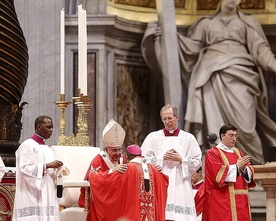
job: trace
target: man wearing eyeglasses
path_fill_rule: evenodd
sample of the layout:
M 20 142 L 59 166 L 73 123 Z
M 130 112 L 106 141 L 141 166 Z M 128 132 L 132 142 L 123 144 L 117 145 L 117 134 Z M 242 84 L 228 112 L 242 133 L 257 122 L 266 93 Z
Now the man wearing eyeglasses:
M 161 165 L 163 173 L 169 176 L 169 182 L 167 200 L 166 204 L 165 219 L 168 220 L 178 221 L 183 220 L 192 221 L 196 220 L 195 204 L 194 201 L 191 184 L 191 177 L 201 165 L 201 158 L 202 154 L 199 146 L 194 136 L 191 134 L 182 130 L 178 127 L 179 115 L 176 107 L 168 104 L 163 107 L 160 112 L 161 119 L 164 125 L 163 129 L 150 133 L 145 139 L 141 147 L 143 154 L 151 163 Z
M 256 185 L 253 179 L 254 171 L 250 161 L 250 156 L 243 154 L 235 145 L 238 137 L 237 128 L 229 123 L 221 127 L 219 133 L 220 143 L 209 150 L 207 152 L 205 160 L 205 190 L 206 202 L 203 209 L 203 220 L 214 221 L 220 220 L 229 221 L 236 220 L 249 221 L 251 220 L 250 213 L 250 205 L 248 195 L 248 188 L 252 188 Z

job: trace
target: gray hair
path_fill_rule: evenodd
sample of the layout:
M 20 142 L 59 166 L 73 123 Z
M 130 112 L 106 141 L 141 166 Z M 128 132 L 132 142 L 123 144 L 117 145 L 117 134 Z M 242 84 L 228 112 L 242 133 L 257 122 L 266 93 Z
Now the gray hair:
M 165 107 L 164 105 L 160 111 L 160 116 L 162 120 L 162 113 L 163 111 L 168 109 L 171 108 L 172 108 L 173 114 L 175 117 L 178 116 L 178 111 L 176 106 L 170 104 L 166 104 Z

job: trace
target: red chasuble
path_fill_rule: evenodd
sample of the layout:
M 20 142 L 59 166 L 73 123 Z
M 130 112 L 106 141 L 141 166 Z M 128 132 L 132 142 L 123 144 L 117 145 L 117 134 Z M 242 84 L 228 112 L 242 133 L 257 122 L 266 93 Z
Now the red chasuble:
M 109 171 L 109 168 L 105 162 L 100 154 L 98 154 L 91 162 L 86 174 L 84 178 L 84 180 L 88 180 L 88 177 L 91 169 L 93 168 L 95 169 L 99 167 L 100 166 L 99 172 L 104 172 Z M 80 207 L 84 207 L 85 203 L 85 189 L 83 188 L 81 188 L 81 192 L 79 198 L 78 203 Z M 92 207 L 91 203 L 90 202 L 90 207 Z
M 134 162 L 128 164 L 128 169 L 125 174 L 115 172 L 110 174 L 104 173 L 99 173 L 95 172 L 90 174 L 90 185 L 91 189 L 90 198 L 90 203 L 92 200 L 96 210 L 90 210 L 88 216 L 87 220 L 92 221 L 114 221 L 120 218 L 126 218 L 132 221 L 142 221 L 146 220 L 151 221 L 165 221 L 165 209 L 167 193 L 168 177 L 157 170 L 154 165 L 148 165 L 149 173 L 149 181 L 150 187 L 148 193 L 145 189 L 144 175 L 142 165 L 139 163 Z
M 205 162 L 205 194 L 209 193 L 209 197 L 203 197 L 207 201 L 204 205 L 203 211 L 203 215 L 202 220 L 206 221 L 216 221 L 220 220 L 227 221 L 251 221 L 250 208 L 249 198 L 248 193 L 248 188 L 255 187 L 255 183 L 252 177 L 251 181 L 248 185 L 240 174 L 235 182 L 225 182 L 226 176 L 229 169 L 229 165 L 236 164 L 238 158 L 244 154 L 236 148 L 233 147 L 234 153 L 226 152 L 216 147 L 215 147 L 207 151 Z M 246 166 L 248 166 L 252 172 L 252 175 L 254 174 L 253 168 L 250 163 Z

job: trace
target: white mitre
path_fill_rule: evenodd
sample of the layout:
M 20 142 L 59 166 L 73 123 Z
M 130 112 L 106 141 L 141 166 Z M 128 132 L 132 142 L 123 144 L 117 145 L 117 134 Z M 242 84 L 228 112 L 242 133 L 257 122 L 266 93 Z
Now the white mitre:
M 105 146 L 114 147 L 122 146 L 123 143 L 125 138 L 125 132 L 121 125 L 112 119 L 111 119 L 105 127 L 102 134 L 103 139 Z

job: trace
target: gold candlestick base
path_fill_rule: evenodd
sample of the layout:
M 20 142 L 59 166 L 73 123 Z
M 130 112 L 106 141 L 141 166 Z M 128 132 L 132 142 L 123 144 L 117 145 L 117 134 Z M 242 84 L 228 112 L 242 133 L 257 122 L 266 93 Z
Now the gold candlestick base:
M 60 124 L 61 133 L 58 140 L 58 145 L 63 145 L 66 139 L 65 132 L 66 125 L 65 114 L 65 110 L 71 102 L 67 101 L 65 101 L 65 94 L 60 94 L 60 101 L 53 102 L 56 104 L 60 111 Z
M 83 146 L 89 146 L 90 137 L 87 134 L 88 129 L 87 114 L 90 109 L 91 109 L 92 105 L 91 103 L 87 102 L 85 103 L 81 103 L 77 104 L 79 111 L 79 115 L 78 120 L 79 118 L 78 126 L 79 130 L 76 136 L 80 142 L 81 142 Z
M 67 146 L 89 146 L 90 138 L 87 133 L 88 129 L 87 114 L 90 109 L 91 109 L 92 105 L 88 100 L 88 96 L 84 96 L 80 93 L 80 89 L 77 97 L 73 97 L 74 104 L 77 105 L 79 111 L 78 112 L 78 117 L 77 122 L 78 132 L 75 136 L 72 132 L 69 137 L 65 136 L 64 132 L 66 127 L 65 116 L 64 112 L 65 110 L 71 102 L 69 102 L 65 101 L 65 95 L 61 93 L 61 101 L 54 102 L 58 107 L 60 110 L 60 123 L 61 135 L 59 136 L 58 145 Z

